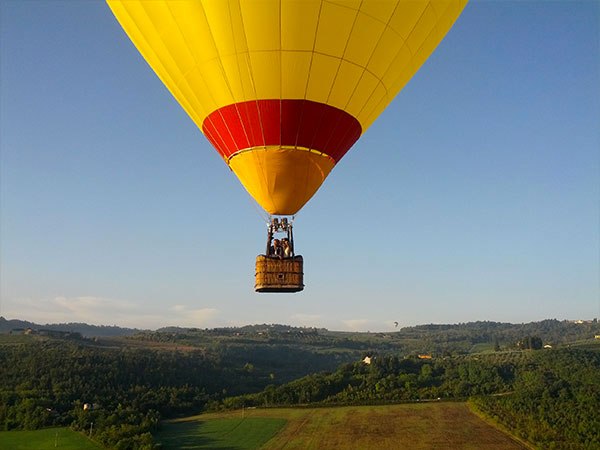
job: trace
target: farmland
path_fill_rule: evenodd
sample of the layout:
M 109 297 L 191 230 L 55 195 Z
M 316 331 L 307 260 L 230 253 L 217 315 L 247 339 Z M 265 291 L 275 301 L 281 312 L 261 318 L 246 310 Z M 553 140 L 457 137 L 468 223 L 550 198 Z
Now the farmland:
M 104 448 L 80 434 L 68 428 L 47 428 L 33 431 L 10 431 L 0 432 L 0 450 L 30 450 L 34 449 L 39 450 L 53 449 L 70 450 L 99 450 Z
M 173 421 L 156 437 L 165 445 L 164 449 L 175 448 L 198 449 L 209 448 L 254 449 L 238 440 L 244 433 L 221 434 L 217 446 L 210 446 L 211 433 L 235 424 L 260 419 L 286 419 L 285 426 L 261 448 L 265 450 L 286 449 L 329 449 L 358 448 L 366 450 L 374 450 L 394 448 L 427 449 L 454 449 L 523 450 L 528 448 L 508 435 L 489 425 L 470 412 L 465 403 L 440 402 L 418 404 L 325 408 L 282 408 L 245 410 L 243 420 L 241 411 L 209 414 Z M 184 437 L 185 447 L 169 447 L 168 442 L 183 442 L 177 438 Z M 250 431 L 254 425 L 260 427 L 263 422 L 256 422 L 246 428 Z M 195 424 L 196 442 L 192 437 Z
M 286 419 L 276 418 L 253 417 L 243 418 L 231 416 L 230 418 L 222 418 L 217 420 L 201 421 L 191 421 L 183 423 L 164 425 L 162 430 L 157 434 L 156 439 L 165 449 L 224 449 L 249 450 L 259 448 L 276 434 L 286 423 Z

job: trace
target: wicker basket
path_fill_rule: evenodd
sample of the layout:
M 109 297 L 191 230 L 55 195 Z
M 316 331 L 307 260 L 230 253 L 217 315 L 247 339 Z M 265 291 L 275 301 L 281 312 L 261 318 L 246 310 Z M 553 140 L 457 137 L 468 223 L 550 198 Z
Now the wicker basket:
M 255 292 L 295 292 L 302 291 L 304 287 L 303 280 L 303 260 L 302 256 L 297 256 L 290 258 L 281 259 L 258 254 L 256 261 L 255 288 Z

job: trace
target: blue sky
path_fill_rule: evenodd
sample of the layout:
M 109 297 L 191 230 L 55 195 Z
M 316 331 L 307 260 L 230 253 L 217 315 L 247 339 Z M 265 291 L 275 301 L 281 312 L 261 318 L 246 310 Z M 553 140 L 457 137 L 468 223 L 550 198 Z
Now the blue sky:
M 252 200 L 212 147 L 133 47 L 103 1 L 0 1 L 0 316 L 44 322 L 82 322 L 153 328 L 170 325 L 210 327 L 263 323 L 281 323 L 344 330 L 392 330 L 393 324 L 452 323 L 479 320 L 525 322 L 547 318 L 569 319 L 598 317 L 600 313 L 600 11 L 599 1 L 471 1 L 443 42 L 395 100 L 339 164 L 295 221 L 296 249 L 305 256 L 305 292 L 291 295 L 253 293 L 254 257 L 264 249 L 265 225 Z

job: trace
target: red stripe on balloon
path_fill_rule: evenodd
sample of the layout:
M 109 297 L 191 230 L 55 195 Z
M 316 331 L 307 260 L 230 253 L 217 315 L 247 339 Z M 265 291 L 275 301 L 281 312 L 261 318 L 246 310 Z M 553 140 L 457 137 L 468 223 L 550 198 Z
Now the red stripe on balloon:
M 351 115 L 337 108 L 324 104 L 306 100 L 281 100 L 277 99 L 243 102 L 226 106 L 211 113 L 203 122 L 202 130 L 212 144 L 225 159 L 240 150 L 267 145 L 295 146 L 313 149 L 329 155 L 337 163 L 359 138 L 362 130 L 359 122 Z

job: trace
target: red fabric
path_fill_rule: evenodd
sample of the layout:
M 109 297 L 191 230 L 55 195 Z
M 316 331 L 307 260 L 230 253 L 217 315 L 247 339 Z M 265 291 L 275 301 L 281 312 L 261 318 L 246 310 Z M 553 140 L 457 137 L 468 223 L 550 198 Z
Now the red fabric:
M 320 151 L 330 156 L 337 163 L 361 135 L 361 127 L 358 121 L 348 113 L 328 105 L 306 100 L 277 100 L 258 100 L 229 105 L 213 112 L 203 122 L 202 130 L 212 144 L 225 159 L 240 150 L 266 145 L 298 146 Z

